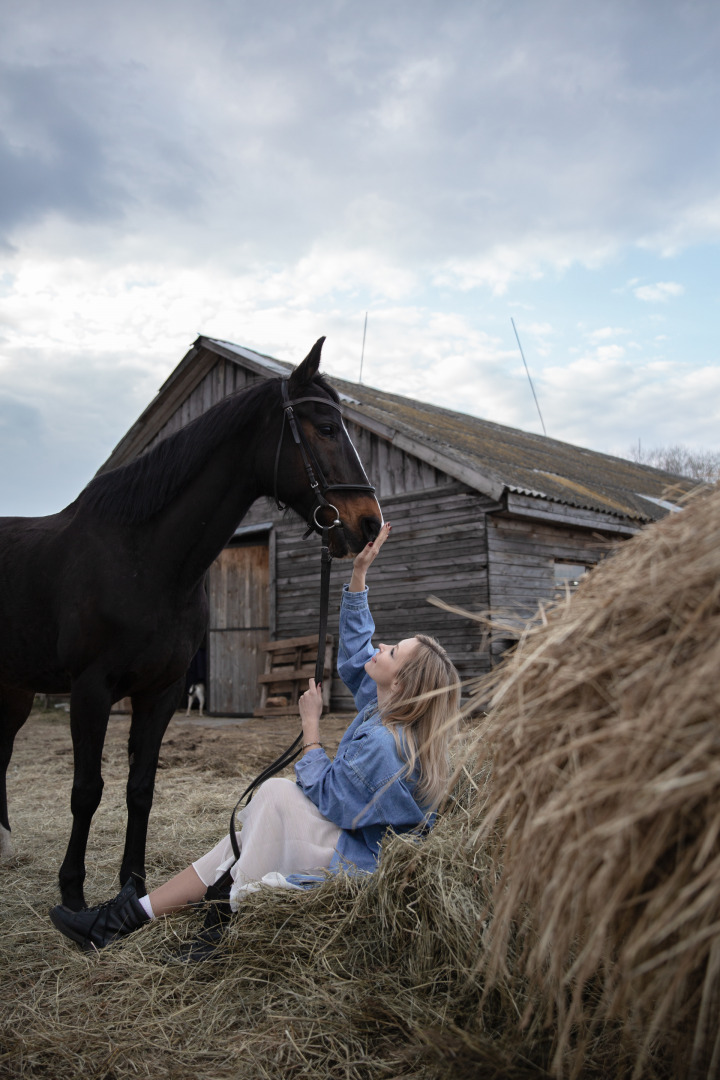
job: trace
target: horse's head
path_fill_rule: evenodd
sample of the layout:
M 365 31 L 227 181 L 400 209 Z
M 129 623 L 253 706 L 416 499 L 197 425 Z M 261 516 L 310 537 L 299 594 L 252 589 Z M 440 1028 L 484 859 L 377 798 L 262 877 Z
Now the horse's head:
M 359 457 L 344 425 L 338 395 L 318 372 L 324 338 L 320 338 L 282 387 L 284 414 L 275 471 L 276 496 L 295 510 L 318 532 L 329 525 L 329 545 L 332 556 L 339 557 L 357 554 L 368 542 L 376 537 L 382 524 L 382 514 Z M 341 526 L 332 524 L 338 518 Z

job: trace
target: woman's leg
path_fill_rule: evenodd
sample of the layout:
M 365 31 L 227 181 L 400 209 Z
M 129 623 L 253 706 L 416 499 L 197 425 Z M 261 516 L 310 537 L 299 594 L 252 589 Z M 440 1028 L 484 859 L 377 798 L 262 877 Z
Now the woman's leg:
M 241 884 L 260 881 L 268 872 L 275 871 L 284 874 L 321 869 L 329 864 L 340 832 L 338 828 L 322 817 L 317 809 L 291 780 L 275 778 L 267 781 L 260 787 L 251 803 L 237 817 L 243 824 L 243 832 L 237 839 L 241 854 L 236 864 L 229 834 L 190 866 L 150 893 L 147 898 L 155 916 L 169 915 L 199 901 L 227 867 L 233 866 L 233 876 Z
M 232 845 L 228 834 L 201 858 L 148 894 L 147 898 L 152 908 L 152 913 L 155 917 L 171 914 L 202 900 L 209 886 L 216 882 L 224 869 L 234 861 Z
M 160 886 L 149 893 L 147 898 L 152 908 L 152 912 L 155 917 L 172 914 L 202 900 L 207 888 L 195 870 L 193 866 L 189 866 Z
M 193 865 L 198 878 L 211 885 L 225 869 L 231 867 L 234 883 L 231 895 L 239 895 L 254 883 L 267 880 L 270 873 L 279 879 L 290 873 L 322 869 L 330 864 L 340 832 L 339 828 L 323 817 L 292 780 L 274 777 L 259 787 L 252 801 L 237 815 L 243 829 L 238 841 L 241 856 L 236 863 L 229 835 Z M 203 930 L 195 941 L 181 945 L 178 956 L 184 962 L 206 961 L 217 955 L 226 923 L 230 917 L 230 904 L 211 905 Z M 173 902 L 182 894 L 179 890 L 165 899 Z

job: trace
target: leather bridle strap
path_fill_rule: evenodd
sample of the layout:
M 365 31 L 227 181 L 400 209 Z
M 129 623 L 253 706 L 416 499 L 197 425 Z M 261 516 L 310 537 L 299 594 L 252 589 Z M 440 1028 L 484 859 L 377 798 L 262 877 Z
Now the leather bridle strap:
M 328 483 L 318 460 L 298 423 L 294 410 L 296 405 L 308 402 L 315 402 L 334 408 L 342 415 L 341 406 L 330 399 L 313 395 L 309 395 L 290 400 L 288 389 L 288 379 L 282 379 L 281 386 L 283 405 L 283 422 L 275 458 L 274 477 L 274 497 L 278 509 L 286 509 L 279 500 L 278 489 L 279 466 L 286 421 L 290 429 L 293 439 L 299 450 L 310 486 L 318 504 L 307 521 L 308 529 L 306 536 L 317 529 L 322 530 L 324 526 L 317 520 L 318 509 L 325 508 L 335 512 L 334 520 L 326 527 L 330 528 L 342 525 L 338 510 L 324 497 L 328 491 L 359 491 L 375 493 L 375 486 L 368 484 Z
M 340 405 L 328 398 L 316 396 L 305 396 L 291 400 L 288 391 L 288 380 L 283 378 L 281 385 L 283 404 L 283 422 L 275 458 L 274 479 L 274 491 L 276 504 L 279 509 L 285 509 L 278 498 L 278 481 L 279 465 L 286 421 L 290 428 L 292 436 L 300 452 L 309 483 L 318 504 L 308 522 L 308 535 L 317 528 L 322 534 L 320 616 L 315 677 L 316 686 L 323 681 L 328 619 L 330 577 L 332 558 L 329 548 L 329 530 L 342 525 L 337 508 L 327 501 L 324 494 L 329 491 L 362 491 L 374 493 L 376 488 L 369 484 L 328 484 L 317 458 L 305 437 L 294 413 L 294 406 L 308 402 L 316 402 L 335 409 L 342 414 Z M 232 812 L 230 820 L 230 839 L 236 862 L 241 857 L 235 827 L 236 813 L 244 799 L 249 803 L 256 788 L 290 764 L 301 753 L 303 736 L 302 731 L 292 745 L 258 775 L 240 796 Z M 317 521 L 317 511 L 326 507 L 335 513 L 334 521 L 326 525 Z
M 327 634 L 330 576 L 332 557 L 329 550 L 328 527 L 322 527 L 320 615 L 318 641 L 318 650 L 315 671 L 315 685 L 322 683 L 324 676 L 324 666 Z M 250 802 L 255 789 L 282 770 L 298 757 L 302 749 L 301 743 L 304 736 L 302 731 L 289 748 L 259 774 L 244 791 L 238 800 L 231 814 L 229 835 L 236 862 L 240 857 L 240 850 L 237 840 L 235 825 L 236 814 L 243 800 L 247 799 L 246 805 Z
M 315 677 L 315 685 L 322 684 L 324 677 L 324 668 L 326 645 L 329 603 L 329 595 L 330 575 L 332 559 L 329 548 L 328 527 L 322 529 L 320 612 L 318 639 L 318 651 L 316 660 Z

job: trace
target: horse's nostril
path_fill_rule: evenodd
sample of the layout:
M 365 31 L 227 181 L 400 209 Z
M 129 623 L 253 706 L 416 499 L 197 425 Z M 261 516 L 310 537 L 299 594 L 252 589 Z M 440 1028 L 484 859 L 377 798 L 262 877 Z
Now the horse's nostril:
M 366 543 L 375 539 L 380 532 L 381 524 L 380 520 L 376 517 L 366 517 L 362 519 L 361 525 L 363 537 Z

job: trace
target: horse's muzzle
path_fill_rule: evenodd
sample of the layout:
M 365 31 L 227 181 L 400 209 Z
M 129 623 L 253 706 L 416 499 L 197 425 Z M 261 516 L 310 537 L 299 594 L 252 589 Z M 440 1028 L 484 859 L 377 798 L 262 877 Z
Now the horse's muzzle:
M 382 524 L 381 519 L 375 516 L 365 516 L 353 527 L 348 526 L 343 519 L 342 525 L 330 531 L 330 551 L 334 558 L 354 557 L 370 542 L 376 538 L 379 533 Z

